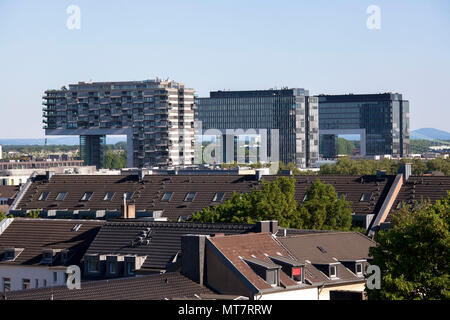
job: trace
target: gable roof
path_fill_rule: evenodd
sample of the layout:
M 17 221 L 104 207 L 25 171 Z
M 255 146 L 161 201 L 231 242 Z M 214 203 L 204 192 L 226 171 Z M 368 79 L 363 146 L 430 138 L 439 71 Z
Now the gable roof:
M 209 206 L 217 205 L 231 198 L 233 191 L 239 193 L 246 193 L 261 187 L 262 182 L 257 180 L 254 175 L 243 176 L 239 175 L 153 175 L 145 176 L 141 182 L 137 175 L 53 175 L 48 182 L 44 176 L 37 176 L 32 184 L 16 207 L 18 211 L 25 211 L 31 209 L 54 210 L 88 210 L 92 211 L 101 210 L 115 210 L 120 212 L 120 208 L 123 203 L 122 196 L 124 192 L 135 192 L 129 202 L 136 205 L 136 214 L 140 211 L 163 211 L 163 216 L 175 221 L 180 217 L 188 217 L 197 211 Z M 361 214 L 372 214 L 377 213 L 393 181 L 395 176 L 386 176 L 382 179 L 378 179 L 374 176 L 341 176 L 324 175 L 320 176 L 295 176 L 295 199 L 301 203 L 308 188 L 318 179 L 335 187 L 337 193 L 346 194 L 346 199 L 350 201 L 353 212 Z M 226 193 L 221 201 L 213 202 L 213 198 L 218 191 Z M 197 192 L 195 198 L 192 202 L 184 201 L 188 192 Z M 85 192 L 93 192 L 92 198 L 88 201 L 80 201 Z M 172 198 L 168 201 L 161 201 L 165 192 L 173 192 Z M 103 200 L 107 192 L 115 192 L 114 196 L 111 201 Z M 66 197 L 61 201 L 55 200 L 59 192 L 67 192 Z M 44 201 L 38 200 L 42 192 L 49 192 L 48 198 Z M 272 181 L 279 176 L 263 176 L 262 181 Z M 369 201 L 360 201 L 361 197 L 365 193 L 371 196 Z
M 0 185 L 0 198 L 4 198 L 13 199 L 18 192 L 20 191 L 20 187 L 18 186 L 6 186 Z
M 181 298 L 186 299 L 194 298 L 201 294 L 211 295 L 215 293 L 207 288 L 198 284 L 184 276 L 178 273 L 167 273 L 156 275 L 108 280 L 81 282 L 81 289 L 75 290 L 70 290 L 65 286 L 8 292 L 5 298 L 9 300 L 108 300 L 157 300 Z
M 244 261 L 254 261 L 256 259 L 270 266 L 274 265 L 272 260 L 267 256 L 281 256 L 287 258 L 294 258 L 268 233 L 249 233 L 249 234 L 226 236 L 220 236 L 212 237 L 208 239 L 235 268 L 260 291 L 264 290 L 273 289 L 273 287 L 254 272 L 250 266 Z M 282 271 L 280 271 L 280 281 L 282 286 L 287 287 L 299 286 L 299 284 Z
M 390 222 L 391 214 L 397 210 L 401 202 L 402 203 L 408 204 L 417 201 L 429 199 L 433 203 L 437 200 L 439 200 L 447 195 L 447 191 L 450 191 L 450 176 L 410 176 L 408 180 L 402 187 L 394 203 L 390 212 L 386 218 L 385 222 Z
M 103 221 L 89 220 L 38 219 L 16 218 L 11 223 L 0 236 L 0 265 L 25 265 L 34 266 L 41 265 L 42 253 L 44 249 L 66 249 L 70 250 L 69 259 L 65 265 L 79 264 L 80 261 L 92 240 L 93 240 L 103 224 Z M 23 250 L 14 261 L 2 261 L 6 249 L 10 248 L 21 248 Z M 81 224 L 81 226 L 77 231 L 71 231 L 75 226 Z M 58 262 L 52 265 L 58 265 Z
M 162 222 L 138 221 L 122 220 L 124 221 L 112 221 L 104 224 L 87 251 L 87 254 L 136 254 L 140 256 L 147 256 L 142 268 L 156 270 L 165 270 L 172 261 L 179 251 L 181 253 L 181 239 L 182 235 L 188 234 L 209 235 L 221 233 L 228 234 L 237 234 L 250 232 L 255 230 L 256 225 L 223 223 Z M 131 245 L 143 231 L 149 230 L 145 239 L 149 240 L 149 244 Z

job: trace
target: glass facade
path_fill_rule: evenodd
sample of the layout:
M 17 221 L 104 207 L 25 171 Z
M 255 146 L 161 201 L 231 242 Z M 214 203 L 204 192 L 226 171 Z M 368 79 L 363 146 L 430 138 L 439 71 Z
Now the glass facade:
M 224 130 L 229 129 L 268 129 L 268 150 L 271 150 L 270 129 L 279 129 L 279 139 L 278 143 L 280 161 L 287 163 L 292 162 L 301 167 L 313 166 L 318 157 L 318 98 L 309 96 L 308 90 L 296 89 L 268 90 L 246 91 L 221 91 L 211 92 L 209 98 L 200 98 L 196 100 L 198 120 L 202 121 L 203 130 L 214 129 Z
M 399 157 L 406 156 L 409 152 L 409 102 L 402 99 L 402 94 L 396 94 L 388 93 L 384 94 L 354 95 L 319 95 L 319 130 L 341 130 L 364 129 L 366 136 L 366 155 L 385 155 L 387 154 Z M 321 154 L 328 157 L 336 155 L 336 150 L 330 150 L 333 146 L 331 137 L 325 137 L 320 140 L 328 141 L 321 146 Z

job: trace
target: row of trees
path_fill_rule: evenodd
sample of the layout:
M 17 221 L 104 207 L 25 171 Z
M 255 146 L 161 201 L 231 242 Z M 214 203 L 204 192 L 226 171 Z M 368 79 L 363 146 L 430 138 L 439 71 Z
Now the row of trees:
M 427 172 L 434 171 L 441 171 L 446 175 L 450 175 L 450 158 L 446 159 L 438 158 L 427 161 L 423 161 L 419 159 L 405 160 L 407 159 L 397 160 L 386 159 L 378 161 L 374 160 L 354 160 L 346 157 L 338 159 L 337 164 L 325 164 L 320 167 L 320 174 L 357 175 L 371 175 L 376 174 L 377 171 L 384 170 L 389 174 L 396 174 L 399 168 L 402 163 L 412 163 L 412 173 L 415 175 L 421 175 Z
M 299 205 L 295 198 L 295 177 L 280 177 L 271 182 L 263 181 L 260 189 L 247 193 L 241 194 L 233 193 L 232 197 L 221 205 L 208 207 L 194 214 L 192 220 L 198 222 L 217 222 L 250 223 L 263 220 L 277 220 L 280 226 L 288 228 L 334 230 L 351 230 L 351 207 L 348 201 L 338 198 L 333 186 L 325 184 L 317 179 L 306 192 L 306 199 Z

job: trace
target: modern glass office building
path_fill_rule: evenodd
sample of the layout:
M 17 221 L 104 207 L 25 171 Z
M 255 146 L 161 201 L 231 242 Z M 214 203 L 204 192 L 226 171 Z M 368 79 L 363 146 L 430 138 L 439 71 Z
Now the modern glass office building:
M 385 93 L 383 94 L 319 95 L 319 133 L 321 137 L 320 152 L 325 158 L 331 158 L 336 156 L 336 136 L 344 134 L 359 134 L 361 138 L 361 155 L 390 155 L 398 157 L 409 155 L 410 137 L 409 112 L 409 102 L 403 99 L 401 94 Z
M 266 129 L 268 138 L 268 157 L 274 146 L 278 147 L 279 160 L 285 163 L 291 162 L 302 168 L 313 166 L 318 159 L 318 97 L 310 97 L 307 90 L 296 88 L 275 89 L 265 90 L 241 91 L 218 91 L 210 92 L 210 97 L 196 99 L 197 111 L 197 117 L 201 122 L 203 130 L 217 129 L 224 131 L 228 129 L 241 129 L 245 131 L 251 129 Z M 272 129 L 278 129 L 279 141 L 271 141 L 271 133 Z
M 68 90 L 65 86 L 60 90 L 46 90 L 44 97 L 43 120 L 46 135 L 80 135 L 81 158 L 87 165 L 95 165 L 99 168 L 103 166 L 105 135 L 127 135 L 127 167 L 145 167 L 179 165 L 189 165 L 194 163 L 194 90 L 185 88 L 183 84 L 157 79 L 152 80 L 121 82 L 102 82 L 70 84 Z

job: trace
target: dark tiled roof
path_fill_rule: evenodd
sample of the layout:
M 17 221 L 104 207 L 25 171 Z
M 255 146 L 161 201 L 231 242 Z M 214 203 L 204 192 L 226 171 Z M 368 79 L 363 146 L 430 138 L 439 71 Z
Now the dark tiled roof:
M 20 189 L 18 186 L 2 186 L 4 185 L 0 186 L 0 198 L 4 198 L 13 199 Z
M 311 279 L 312 282 L 324 282 L 328 284 L 343 281 L 361 281 L 361 277 L 354 274 L 342 264 L 337 264 L 338 272 L 338 279 L 332 280 L 326 275 L 319 270 L 318 265 L 327 264 L 334 264 L 338 262 L 365 260 L 369 260 L 369 248 L 375 246 L 375 242 L 360 233 L 354 232 L 333 232 L 331 233 L 320 233 L 299 235 L 288 237 L 280 237 L 276 238 L 298 259 L 307 261 L 310 265 Z
M 369 248 L 375 246 L 375 242 L 364 235 L 356 232 L 331 232 L 329 233 L 320 233 L 299 235 L 288 237 L 278 237 L 277 239 L 293 254 L 300 260 L 308 260 L 314 263 L 331 263 L 336 262 L 333 257 L 340 261 L 353 260 L 368 259 Z M 319 247 L 324 249 L 323 251 Z
M 81 282 L 81 289 L 77 289 L 70 290 L 64 286 L 48 288 L 24 290 L 11 292 L 7 294 L 6 299 L 11 300 L 117 300 L 157 300 L 181 298 L 186 299 L 196 298 L 196 295 L 209 294 L 207 295 L 215 294 L 211 290 L 194 282 L 186 277 L 177 273 L 167 273 L 163 274 L 140 277 L 86 282 Z
M 429 199 L 433 203 L 438 200 L 447 195 L 447 191 L 450 191 L 450 176 L 426 176 L 422 177 L 416 176 L 410 176 L 408 180 L 402 187 L 398 195 L 396 200 L 392 206 L 391 213 L 399 208 L 399 204 L 403 202 L 404 204 L 412 203 L 417 200 L 417 201 Z M 386 222 L 390 222 L 390 214 L 386 217 Z
M 251 282 L 254 286 L 260 290 L 268 289 L 272 289 L 271 285 L 258 276 L 244 260 L 249 260 L 256 259 L 261 260 L 269 264 L 274 264 L 266 255 L 275 257 L 280 256 L 291 258 L 288 252 L 274 240 L 272 236 L 268 233 L 249 233 L 251 234 L 213 237 L 209 239 L 212 244 L 238 269 L 241 274 Z M 298 286 L 297 282 L 280 270 L 280 278 L 281 284 L 287 287 L 292 286 Z
M 116 176 L 100 175 L 54 175 L 49 182 L 42 177 L 38 177 L 28 190 L 17 206 L 18 210 L 36 209 L 51 210 L 119 210 L 123 202 L 122 197 L 123 192 L 135 192 L 130 202 L 136 204 L 136 210 L 155 211 L 163 210 L 163 216 L 175 221 L 180 217 L 186 217 L 206 207 L 219 204 L 231 197 L 233 191 L 240 193 L 248 192 L 260 188 L 261 182 L 257 181 L 253 175 L 246 176 L 230 175 L 158 175 L 146 176 L 140 183 L 137 175 L 120 175 Z M 353 212 L 364 214 L 377 213 L 393 181 L 394 176 L 388 176 L 384 179 L 378 181 L 375 176 L 296 176 L 296 193 L 295 198 L 298 202 L 302 202 L 306 191 L 317 178 L 325 183 L 332 184 L 338 193 L 346 194 L 346 199 L 351 201 Z M 216 192 L 224 192 L 225 195 L 221 202 L 212 202 Z M 184 201 L 187 192 L 197 192 L 195 199 L 191 202 Z M 87 191 L 95 192 L 89 201 L 79 201 Z M 54 200 L 59 192 L 69 192 L 61 202 Z M 114 198 L 110 201 L 103 201 L 106 192 L 115 192 Z M 166 192 L 173 192 L 172 198 L 167 202 L 160 201 Z M 46 201 L 37 200 L 42 192 L 50 192 Z M 370 195 L 370 201 L 360 201 L 361 196 L 364 192 Z M 273 181 L 277 176 L 264 176 L 262 180 Z
M 90 246 L 87 252 L 89 254 L 135 254 L 147 257 L 142 267 L 150 269 L 163 270 L 169 265 L 177 253 L 181 251 L 181 239 L 182 235 L 188 234 L 209 235 L 221 233 L 228 234 L 237 234 L 249 232 L 254 230 L 255 225 L 251 225 L 224 223 L 197 223 L 175 222 L 135 222 L 126 220 L 122 222 L 108 222 L 103 226 L 95 239 Z M 149 244 L 135 245 L 130 244 L 148 228 L 150 229 L 145 240 L 149 240 Z
M 6 229 L 0 236 L 0 265 L 39 265 L 42 258 L 42 253 L 44 249 L 69 249 L 71 258 L 67 261 L 66 265 L 78 264 L 91 242 L 95 237 L 100 228 L 104 222 L 102 221 L 88 220 L 36 219 L 16 218 Z M 4 256 L 5 250 L 12 248 L 24 248 L 14 261 L 1 261 Z M 71 231 L 76 226 L 82 224 L 78 231 Z

